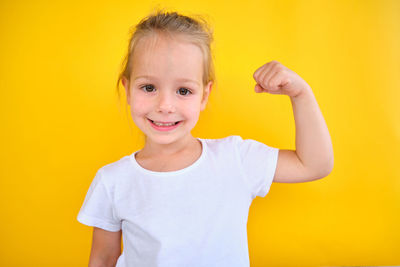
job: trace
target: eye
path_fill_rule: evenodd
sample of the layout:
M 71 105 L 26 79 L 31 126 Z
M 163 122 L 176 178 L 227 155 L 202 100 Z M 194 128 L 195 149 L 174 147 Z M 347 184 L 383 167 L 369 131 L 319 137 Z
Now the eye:
M 184 87 L 180 88 L 179 91 L 178 89 L 179 93 L 184 93 L 180 95 L 185 95 L 192 94 L 191 91 L 186 88 L 182 88 Z
M 154 86 L 150 84 L 147 84 L 139 88 L 146 90 L 144 91 L 148 92 L 152 92 L 152 89 L 154 89 Z

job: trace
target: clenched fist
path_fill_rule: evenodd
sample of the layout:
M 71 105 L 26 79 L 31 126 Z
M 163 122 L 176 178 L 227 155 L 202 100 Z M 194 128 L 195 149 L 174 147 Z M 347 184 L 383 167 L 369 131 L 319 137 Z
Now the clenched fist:
M 255 92 L 257 93 L 268 92 L 266 93 L 287 95 L 293 97 L 300 95 L 304 90 L 310 89 L 310 87 L 300 76 L 277 61 L 273 60 L 265 64 L 256 70 L 252 77 L 256 80 Z

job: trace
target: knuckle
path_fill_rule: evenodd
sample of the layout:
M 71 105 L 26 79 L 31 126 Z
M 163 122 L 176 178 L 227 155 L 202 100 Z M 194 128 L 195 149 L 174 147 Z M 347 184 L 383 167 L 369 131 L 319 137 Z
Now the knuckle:
M 269 87 L 274 87 L 274 82 L 273 81 L 269 81 L 268 84 Z
M 264 77 L 262 81 L 262 82 L 264 85 L 268 85 L 268 82 L 267 77 Z
M 284 67 L 279 67 L 278 71 L 281 75 L 282 74 L 286 73 L 286 71 Z

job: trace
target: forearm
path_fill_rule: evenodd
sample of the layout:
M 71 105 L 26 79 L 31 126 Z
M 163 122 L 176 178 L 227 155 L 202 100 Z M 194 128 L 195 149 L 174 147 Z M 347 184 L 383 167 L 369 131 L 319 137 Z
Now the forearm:
M 318 175 L 326 175 L 332 171 L 334 158 L 333 155 L 333 148 L 329 132 L 326 124 L 313 93 L 310 87 L 308 87 L 295 97 L 290 97 L 293 109 L 296 131 L 296 152 L 299 158 L 305 167 L 311 171 L 314 171 Z

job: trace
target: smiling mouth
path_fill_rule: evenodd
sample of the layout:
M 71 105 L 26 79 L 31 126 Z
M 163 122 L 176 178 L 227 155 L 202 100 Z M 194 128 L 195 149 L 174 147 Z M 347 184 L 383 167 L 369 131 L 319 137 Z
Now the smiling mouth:
M 178 124 L 178 123 L 182 121 L 172 122 L 158 122 L 148 119 L 150 121 L 154 124 L 160 126 L 169 126 Z

